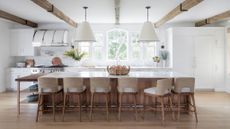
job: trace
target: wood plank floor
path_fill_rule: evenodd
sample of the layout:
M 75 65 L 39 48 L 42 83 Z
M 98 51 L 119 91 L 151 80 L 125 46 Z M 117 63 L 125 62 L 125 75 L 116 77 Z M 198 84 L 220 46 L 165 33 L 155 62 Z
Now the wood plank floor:
M 122 112 L 122 122 L 117 121 L 116 116 L 117 115 L 115 111 L 110 114 L 110 120 L 111 121 L 107 122 L 105 112 L 99 111 L 94 112 L 94 118 L 93 122 L 89 122 L 89 113 L 82 113 L 83 118 L 83 122 L 79 122 L 78 113 L 71 112 L 66 114 L 66 122 L 61 122 L 61 115 L 59 112 L 56 117 L 58 122 L 53 122 L 51 114 L 42 115 L 38 123 L 35 122 L 36 106 L 35 104 L 25 104 L 21 106 L 21 116 L 17 119 L 16 112 L 16 93 L 0 93 L 0 129 L 230 129 L 230 94 L 224 93 L 204 92 L 196 93 L 196 100 L 198 111 L 198 117 L 199 121 L 196 125 L 195 119 L 193 115 L 182 114 L 181 119 L 179 122 L 171 120 L 171 115 L 166 113 L 166 123 L 165 127 L 162 127 L 160 121 L 160 113 L 156 114 L 152 112 L 147 113 L 144 121 L 140 116 L 138 121 L 135 121 L 135 117 L 131 114 L 134 112 Z

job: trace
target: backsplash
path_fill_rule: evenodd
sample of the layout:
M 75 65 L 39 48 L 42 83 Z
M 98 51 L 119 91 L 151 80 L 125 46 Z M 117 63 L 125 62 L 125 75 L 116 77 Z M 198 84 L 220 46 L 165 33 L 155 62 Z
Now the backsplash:
M 83 59 L 79 62 L 76 61 L 70 58 L 63 55 L 57 55 L 53 56 L 43 56 L 25 57 L 13 57 L 15 58 L 14 61 L 16 61 L 12 63 L 12 67 L 15 67 L 15 64 L 18 62 L 23 62 L 27 59 L 31 59 L 31 58 L 35 60 L 35 65 L 52 65 L 52 58 L 56 57 L 57 56 L 61 58 L 63 64 L 69 66 L 87 66 L 85 67 L 99 66 L 116 65 L 116 64 L 125 65 L 135 66 L 148 67 L 161 67 L 163 66 L 162 63 L 160 63 L 156 66 L 153 62 L 149 61 L 115 61 L 96 61 L 88 59 Z M 168 65 L 165 66 L 168 67 Z

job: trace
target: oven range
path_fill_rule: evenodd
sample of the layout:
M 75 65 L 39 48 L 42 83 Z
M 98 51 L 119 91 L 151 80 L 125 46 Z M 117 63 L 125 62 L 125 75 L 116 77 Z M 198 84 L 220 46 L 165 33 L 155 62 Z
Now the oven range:
M 45 73 L 60 72 L 64 72 L 64 67 L 68 67 L 66 65 L 62 65 L 54 66 L 55 65 L 50 66 L 40 65 L 41 66 L 36 66 L 31 69 L 31 72 L 32 74 Z

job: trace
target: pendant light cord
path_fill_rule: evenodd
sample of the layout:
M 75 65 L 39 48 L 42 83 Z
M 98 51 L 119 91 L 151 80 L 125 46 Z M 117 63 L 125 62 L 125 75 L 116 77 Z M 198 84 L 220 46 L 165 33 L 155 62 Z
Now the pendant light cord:
M 84 6 L 83 8 L 85 9 L 85 21 L 87 21 L 87 11 L 88 7 Z
M 151 7 L 150 6 L 146 6 L 147 12 L 147 21 L 149 21 L 149 10 Z

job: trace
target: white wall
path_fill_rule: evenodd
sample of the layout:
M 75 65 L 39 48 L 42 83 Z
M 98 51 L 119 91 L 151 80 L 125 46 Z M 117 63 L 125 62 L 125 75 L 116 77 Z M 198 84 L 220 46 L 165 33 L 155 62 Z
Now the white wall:
M 227 28 L 230 28 L 230 26 L 226 26 L 226 40 L 225 53 L 226 57 L 225 55 L 225 63 L 226 67 L 224 68 L 226 68 L 225 73 L 225 75 L 226 79 L 225 77 L 226 82 L 225 83 L 226 91 L 230 93 L 230 33 L 227 33 Z
M 0 92 L 4 92 L 6 88 L 6 74 L 7 76 L 6 71 L 7 67 L 11 66 L 10 65 L 10 52 L 9 54 L 10 48 L 10 34 L 9 29 L 11 25 L 11 23 L 9 23 L 0 19 Z

